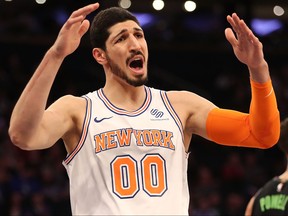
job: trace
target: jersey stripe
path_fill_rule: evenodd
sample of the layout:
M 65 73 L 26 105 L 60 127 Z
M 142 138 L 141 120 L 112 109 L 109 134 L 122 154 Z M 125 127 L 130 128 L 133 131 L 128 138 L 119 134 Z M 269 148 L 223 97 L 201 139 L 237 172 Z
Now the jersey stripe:
M 176 113 L 169 100 L 167 96 L 167 93 L 163 91 L 160 91 L 161 97 L 163 101 L 166 108 L 173 118 L 175 122 L 181 133 L 183 142 L 184 142 L 184 140 L 183 127 L 181 122 L 180 119 Z
M 83 145 L 88 133 L 88 127 L 90 123 L 91 117 L 92 104 L 91 99 L 86 96 L 82 96 L 84 97 L 87 103 L 85 116 L 83 124 L 82 131 L 79 142 L 78 143 L 76 147 L 72 152 L 71 154 L 67 155 L 66 160 L 65 158 L 64 163 L 68 165 L 78 152 L 79 152 Z
M 115 113 L 119 115 L 123 115 L 133 117 L 138 115 L 146 111 L 146 110 L 149 106 L 151 102 L 151 90 L 147 87 L 145 85 L 145 91 L 146 95 L 145 100 L 142 106 L 138 109 L 134 111 L 128 111 L 117 107 L 112 104 L 109 100 L 104 94 L 103 89 L 99 89 L 97 92 L 97 94 L 98 96 L 108 109 Z

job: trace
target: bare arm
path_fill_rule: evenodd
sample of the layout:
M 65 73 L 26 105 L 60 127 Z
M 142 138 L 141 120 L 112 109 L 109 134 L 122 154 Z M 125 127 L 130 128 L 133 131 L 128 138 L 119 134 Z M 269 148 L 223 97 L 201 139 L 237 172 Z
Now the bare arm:
M 206 99 L 194 93 L 186 91 L 168 91 L 167 95 L 172 105 L 179 117 L 182 123 L 184 135 L 184 143 L 186 151 L 188 152 L 191 139 L 193 134 L 201 136 L 204 138 L 208 139 L 206 131 L 206 120 L 209 113 L 212 109 L 217 107 L 213 103 Z
M 72 125 L 71 114 L 64 109 L 60 110 L 58 114 L 55 108 L 60 106 L 54 105 L 52 109 L 45 110 L 50 90 L 59 69 L 65 57 L 74 52 L 79 45 L 82 37 L 87 31 L 90 25 L 89 21 L 85 19 L 86 16 L 98 8 L 100 4 L 96 3 L 79 9 L 73 12 L 61 29 L 55 42 L 47 52 L 22 93 L 13 110 L 10 121 L 9 134 L 13 143 L 23 149 L 32 149 L 47 148 L 53 145 L 55 141 L 62 137 Z M 63 99 L 56 103 L 58 104 L 67 103 L 67 99 Z M 56 126 L 55 123 L 61 123 L 61 127 Z
M 252 214 L 252 210 L 255 198 L 254 195 L 250 200 L 246 208 L 245 213 L 244 215 L 247 216 L 251 216 Z

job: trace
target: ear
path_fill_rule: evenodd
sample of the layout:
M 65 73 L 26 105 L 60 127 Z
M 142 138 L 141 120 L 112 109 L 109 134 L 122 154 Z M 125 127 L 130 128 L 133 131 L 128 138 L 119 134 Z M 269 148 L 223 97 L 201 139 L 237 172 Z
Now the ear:
M 96 61 L 100 64 L 102 65 L 106 63 L 107 62 L 106 58 L 106 54 L 102 49 L 98 48 L 94 48 L 92 51 L 93 56 Z

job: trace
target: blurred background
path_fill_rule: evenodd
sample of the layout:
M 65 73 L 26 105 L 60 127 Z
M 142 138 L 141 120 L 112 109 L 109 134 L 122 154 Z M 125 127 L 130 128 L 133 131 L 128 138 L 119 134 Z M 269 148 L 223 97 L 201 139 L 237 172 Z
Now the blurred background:
M 288 43 L 287 30 L 288 2 L 283 0 L 210 0 L 202 1 L 166 0 L 121 0 L 103 0 L 100 7 L 119 6 L 127 8 L 138 17 L 144 29 L 149 48 L 149 86 L 170 90 L 187 90 L 192 91 L 210 100 L 220 107 L 235 109 L 245 112 L 249 111 L 250 93 L 249 75 L 246 67 L 237 60 L 230 45 L 225 38 L 224 31 L 228 24 L 225 17 L 235 11 L 244 20 L 264 45 L 265 58 L 268 61 L 282 119 L 288 116 L 288 63 L 287 59 Z M 73 10 L 93 2 L 86 0 L 45 0 L 0 0 L 0 215 L 70 215 L 69 186 L 67 175 L 62 163 L 66 153 L 61 140 L 50 149 L 39 151 L 23 151 L 13 146 L 7 134 L 11 112 L 23 89 L 47 50 L 53 43 L 62 25 Z M 263 184 L 274 176 L 282 173 L 286 167 L 286 161 L 277 146 L 267 150 L 252 149 L 220 146 L 196 136 L 191 141 L 188 176 L 191 195 L 190 214 L 196 216 L 243 215 L 248 200 Z M 104 86 L 104 76 L 102 68 L 92 58 L 88 34 L 86 33 L 78 50 L 64 61 L 51 92 L 48 105 L 61 96 L 67 94 L 81 95 Z M 92 19 L 96 12 L 87 18 Z

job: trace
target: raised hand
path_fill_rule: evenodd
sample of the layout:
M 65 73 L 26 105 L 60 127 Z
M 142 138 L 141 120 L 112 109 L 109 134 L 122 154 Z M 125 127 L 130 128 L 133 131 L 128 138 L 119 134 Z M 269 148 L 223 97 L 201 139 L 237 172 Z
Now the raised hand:
M 97 9 L 99 7 L 99 3 L 94 3 L 81 8 L 73 12 L 71 15 L 62 27 L 54 44 L 49 51 L 53 51 L 54 53 L 57 57 L 64 58 L 68 55 L 74 52 L 78 47 L 80 43 L 82 36 L 88 31 L 90 24 L 89 20 L 86 19 L 86 16 Z
M 259 40 L 248 27 L 242 19 L 241 20 L 235 12 L 231 16 L 227 16 L 227 20 L 230 24 L 232 28 L 227 28 L 225 31 L 225 36 L 232 46 L 235 54 L 239 61 L 247 65 L 251 69 L 257 69 L 263 66 L 263 64 L 266 64 L 265 59 L 264 61 L 263 46 Z

